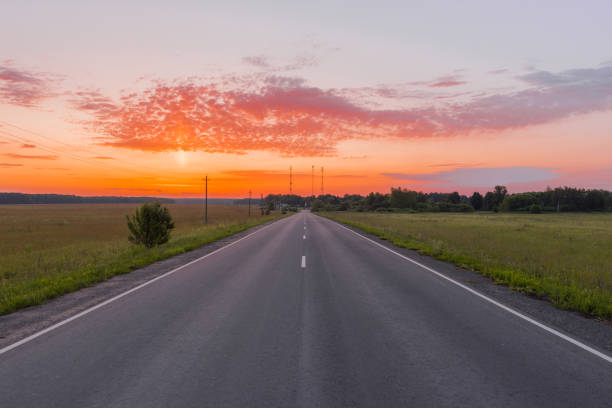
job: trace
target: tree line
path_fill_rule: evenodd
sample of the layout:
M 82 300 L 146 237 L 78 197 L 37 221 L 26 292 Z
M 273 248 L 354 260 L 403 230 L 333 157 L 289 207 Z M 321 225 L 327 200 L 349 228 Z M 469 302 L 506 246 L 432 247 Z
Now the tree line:
M 282 208 L 283 206 L 304 207 L 310 206 L 313 211 L 330 211 L 391 212 L 395 211 L 416 212 L 520 211 L 533 213 L 546 212 L 601 211 L 612 211 L 612 191 L 568 187 L 548 188 L 544 191 L 509 194 L 505 186 L 498 185 L 483 195 L 476 191 L 470 196 L 459 194 L 458 192 L 446 193 L 433 192 L 427 193 L 404 189 L 400 187 L 391 189 L 390 193 L 373 192 L 365 196 L 354 194 L 339 196 L 328 194 L 315 197 L 303 197 L 296 195 L 267 195 L 262 203 L 259 199 L 253 202 L 267 208 Z
M 98 204 L 121 203 L 143 203 L 155 201 L 167 204 L 176 202 L 175 200 L 166 198 L 144 197 L 99 196 L 89 196 L 89 197 L 73 195 L 51 194 L 36 194 L 14 193 L 0 193 L 0 204 Z

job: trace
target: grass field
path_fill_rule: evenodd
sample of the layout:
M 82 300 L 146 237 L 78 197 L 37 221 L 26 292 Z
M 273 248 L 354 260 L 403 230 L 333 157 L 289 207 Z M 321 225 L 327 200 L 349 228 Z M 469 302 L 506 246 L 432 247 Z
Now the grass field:
M 167 205 L 175 221 L 176 226 L 168 243 L 156 248 L 148 249 L 130 244 L 127 239 L 128 233 L 125 216 L 134 212 L 138 204 L 108 204 L 104 205 L 88 204 L 67 204 L 63 205 L 0 205 L 0 314 L 4 314 L 26 306 L 37 304 L 54 297 L 92 284 L 200 246 L 275 218 L 280 215 L 261 216 L 256 208 L 249 219 L 247 207 L 213 205 L 209 206 L 209 225 L 203 225 L 203 205 Z
M 321 214 L 357 227 L 386 239 L 399 246 L 410 248 L 446 261 L 477 271 L 513 288 L 548 299 L 557 306 L 612 320 L 612 214 L 580 214 L 574 213 L 552 214 L 509 214 L 501 213 L 463 214 L 441 213 L 391 214 L 337 212 Z

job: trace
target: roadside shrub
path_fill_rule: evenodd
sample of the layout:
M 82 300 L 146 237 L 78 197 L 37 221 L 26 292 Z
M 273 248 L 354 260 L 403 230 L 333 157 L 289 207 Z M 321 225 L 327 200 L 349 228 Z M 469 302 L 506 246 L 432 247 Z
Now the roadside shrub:
M 134 215 L 130 217 L 126 215 L 127 225 L 130 233 L 128 239 L 131 243 L 144 245 L 145 247 L 150 248 L 168 242 L 170 235 L 170 231 L 174 228 L 174 224 L 168 208 L 164 207 L 158 202 L 146 203 L 136 210 Z

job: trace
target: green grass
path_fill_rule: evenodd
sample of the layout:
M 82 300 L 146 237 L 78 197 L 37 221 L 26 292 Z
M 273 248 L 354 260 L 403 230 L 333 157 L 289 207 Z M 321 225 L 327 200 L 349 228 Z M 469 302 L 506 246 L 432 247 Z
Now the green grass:
M 491 213 L 457 214 L 424 213 L 414 214 L 388 214 L 337 212 L 322 215 L 361 229 L 387 240 L 398 246 L 417 250 L 421 253 L 476 271 L 512 288 L 547 299 L 559 307 L 573 310 L 612 321 L 612 214 L 495 214 Z
M 0 315 L 53 298 L 164 259 L 193 249 L 279 217 L 279 214 L 262 216 L 253 211 L 253 216 L 249 217 L 245 206 L 209 206 L 209 225 L 203 225 L 203 207 L 198 205 L 168 205 L 176 225 L 168 243 L 152 249 L 132 245 L 127 241 L 128 232 L 124 215 L 133 213 L 137 205 L 127 204 L 110 204 L 106 205 L 22 205 L 0 206 Z

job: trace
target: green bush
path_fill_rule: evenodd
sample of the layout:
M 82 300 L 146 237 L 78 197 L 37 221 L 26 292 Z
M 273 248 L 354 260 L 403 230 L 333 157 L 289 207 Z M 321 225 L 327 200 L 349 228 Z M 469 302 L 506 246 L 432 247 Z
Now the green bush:
M 130 233 L 128 237 L 129 241 L 135 244 L 141 244 L 149 248 L 168 242 L 170 235 L 170 231 L 174 228 L 174 224 L 168 208 L 164 207 L 158 202 L 146 203 L 136 210 L 133 216 L 126 216 L 127 224 Z

